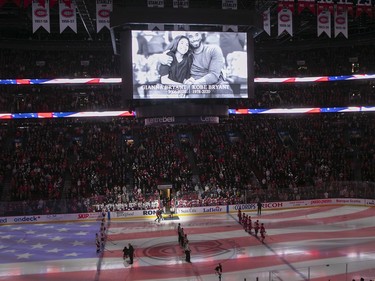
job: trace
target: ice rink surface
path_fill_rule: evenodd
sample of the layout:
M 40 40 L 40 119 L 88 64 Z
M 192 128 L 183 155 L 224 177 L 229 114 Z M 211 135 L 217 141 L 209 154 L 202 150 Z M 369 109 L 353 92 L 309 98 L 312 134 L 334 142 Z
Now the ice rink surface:
M 0 226 L 0 280 L 14 281 L 27 280 L 69 280 L 78 281 L 93 280 L 98 281 L 137 280 L 172 281 L 183 280 L 190 281 L 197 280 L 208 281 L 219 280 L 219 276 L 215 275 L 214 269 L 220 262 L 223 267 L 222 281 L 282 281 L 312 280 L 317 281 L 358 281 L 362 276 L 366 281 L 375 280 L 375 207 L 326 206 L 272 211 L 263 211 L 261 217 L 249 211 L 253 221 L 257 220 L 265 225 L 267 233 L 264 244 L 252 235 L 248 234 L 238 222 L 236 214 L 183 216 L 176 220 L 165 220 L 158 223 L 152 218 L 141 220 L 119 220 L 108 222 L 107 240 L 102 255 L 96 253 L 95 240 L 95 233 L 99 232 L 100 222 L 6 225 Z M 178 243 L 177 228 L 178 222 L 183 227 L 191 248 L 191 263 L 186 262 L 183 250 Z M 123 260 L 122 250 L 130 242 L 135 248 L 134 265 L 129 265 L 127 260 Z

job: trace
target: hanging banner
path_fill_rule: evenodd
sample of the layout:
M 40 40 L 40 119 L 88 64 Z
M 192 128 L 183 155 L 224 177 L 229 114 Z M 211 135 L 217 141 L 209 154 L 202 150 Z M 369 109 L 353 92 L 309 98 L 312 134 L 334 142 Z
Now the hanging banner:
M 147 3 L 148 7 L 151 8 L 164 8 L 164 0 L 148 0 Z
M 347 39 L 348 37 L 348 16 L 347 11 L 340 12 L 335 9 L 334 16 L 334 33 L 336 38 L 341 32 Z
M 322 33 L 326 33 L 330 39 L 331 37 L 331 13 L 327 10 L 323 10 L 325 11 L 320 12 L 317 17 L 317 36 L 319 37 Z
M 222 0 L 222 9 L 224 10 L 228 9 L 237 10 L 237 0 Z
M 173 8 L 189 8 L 189 0 L 173 0 Z
M 76 34 L 77 32 L 76 9 L 76 7 L 75 3 L 71 0 L 59 0 L 59 9 L 60 29 L 60 33 L 61 33 L 68 27 L 70 27 Z
M 43 27 L 49 34 L 50 32 L 50 17 L 49 0 L 43 0 L 45 1 L 37 0 L 33 0 L 32 3 L 32 13 L 33 33 L 34 33 L 41 27 Z
M 347 11 L 349 15 L 353 16 L 353 1 L 351 0 L 338 0 L 337 3 L 336 7 L 339 12 Z
M 298 14 L 299 14 L 305 9 L 311 10 L 310 11 L 311 13 L 315 15 L 316 13 L 316 11 L 315 0 L 298 0 Z
M 270 36 L 271 34 L 271 30 L 270 13 L 270 8 L 267 9 L 267 10 L 263 12 L 263 28 L 266 33 Z
M 96 0 L 96 22 L 97 32 L 99 32 L 105 27 L 109 29 L 110 29 L 110 14 L 112 10 L 113 5 L 112 0 Z
M 292 11 L 289 9 L 285 8 L 278 12 L 278 36 L 279 36 L 285 31 L 291 35 L 289 36 L 293 36 L 292 16 Z
M 356 7 L 356 17 L 358 17 L 364 12 L 370 17 L 374 16 L 373 15 L 372 6 L 372 0 L 358 0 Z
M 317 5 L 317 10 L 318 16 L 322 11 L 327 10 L 331 13 L 333 13 L 334 9 L 334 4 L 333 0 L 318 0 Z

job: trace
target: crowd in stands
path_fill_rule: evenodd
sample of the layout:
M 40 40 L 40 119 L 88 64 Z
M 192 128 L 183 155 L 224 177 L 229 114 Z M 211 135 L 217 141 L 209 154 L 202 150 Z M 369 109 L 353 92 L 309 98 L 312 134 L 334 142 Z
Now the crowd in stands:
M 357 46 L 353 45 L 340 48 L 339 53 L 335 47 L 305 48 L 300 48 L 296 47 L 292 49 L 288 49 L 276 48 L 258 51 L 255 44 L 255 73 L 256 77 L 286 77 L 323 76 L 348 75 L 358 73 L 375 73 L 375 65 L 372 63 L 375 59 L 375 54 L 371 51 L 373 47 L 370 45 Z
M 117 110 L 121 109 L 121 91 L 120 86 L 108 86 L 108 85 L 80 87 L 54 86 L 17 86 L 2 86 L 2 95 L 0 98 L 0 112 L 8 113 L 15 112 L 19 113 L 40 112 L 58 112 L 65 111 L 69 112 L 82 111 Z
M 0 69 L 0 79 L 32 79 L 43 78 L 47 79 L 58 78 L 72 78 L 95 77 L 120 77 L 120 71 L 119 58 L 113 54 L 113 50 L 109 49 L 98 51 L 92 51 L 84 50 L 80 51 L 74 50 L 60 50 L 62 49 L 50 50 L 20 49 L 8 49 L 2 48 L 0 52 L 0 62 L 2 66 Z
M 280 84 L 269 86 L 271 85 L 256 85 L 255 98 L 252 103 L 246 103 L 252 108 L 268 108 L 291 107 L 323 107 L 346 106 L 363 106 L 375 104 L 375 99 L 374 95 L 375 91 L 375 82 L 368 82 L 359 81 L 355 82 L 344 82 L 322 83 L 314 84 L 310 83 L 305 85 L 290 85 Z
M 120 64 L 120 57 L 113 54 L 112 48 L 107 48 L 102 51 L 53 51 L 4 49 L 0 49 L 0 79 L 29 78 L 71 78 L 94 77 L 121 77 Z M 275 51 L 255 50 L 255 77 L 297 77 L 306 76 L 370 74 L 375 72 L 374 65 L 370 62 L 374 61 L 374 54 L 370 50 L 371 46 L 362 46 L 358 49 L 352 46 L 340 48 L 340 53 L 334 48 L 324 48 L 295 51 L 283 50 Z M 121 87 L 120 83 L 108 86 L 78 85 L 49 86 L 45 85 L 0 85 L 1 94 L 0 99 L 0 112 L 23 112 L 119 110 L 123 109 Z M 238 99 L 227 100 L 227 104 L 234 108 L 266 108 L 289 107 L 321 107 L 344 106 L 374 105 L 374 98 L 375 84 L 373 80 L 305 83 L 296 84 L 292 83 L 282 84 L 256 83 L 254 96 L 249 99 L 237 100 Z M 349 62 L 349 58 L 356 58 L 356 63 Z M 298 65 L 297 61 L 303 61 L 304 65 Z
M 8 130 L 8 137 L 3 147 L 9 152 L 6 166 L 10 173 L 9 184 L 10 190 L 10 200 L 26 202 L 30 200 L 39 203 L 35 206 L 39 212 L 49 213 L 51 206 L 38 202 L 41 200 L 58 200 L 62 198 L 62 192 L 64 181 L 64 174 L 66 167 L 66 142 L 63 128 L 57 128 L 52 124 L 35 124 L 32 126 L 25 126 L 13 127 L 11 133 Z M 25 213 L 31 211 L 31 206 L 27 204 L 23 204 L 22 209 Z
M 141 119 L 127 118 L 75 120 L 1 120 L 0 125 L 0 182 L 2 201 L 7 201 L 6 214 L 98 211 L 105 205 L 118 210 L 154 208 L 159 197 L 158 184 L 173 183 L 173 205 L 186 207 L 201 205 L 212 206 L 245 202 L 291 200 L 332 197 L 374 197 L 374 189 L 356 188 L 342 183 L 359 182 L 372 184 L 375 180 L 375 148 L 373 115 L 369 113 L 291 116 L 231 116 L 214 125 L 180 125 L 160 127 L 145 127 Z M 110 47 L 101 51 L 21 50 L 0 49 L 0 79 L 25 78 L 121 77 L 119 60 Z M 0 85 L 0 112 L 86 111 L 123 110 L 121 85 Z M 292 52 L 287 50 L 269 51 L 255 49 L 255 77 L 317 76 L 326 75 L 349 75 L 359 73 L 375 73 L 373 46 L 351 47 L 338 50 L 332 48 L 303 50 Z M 374 105 L 374 80 L 293 84 L 255 84 L 255 97 L 250 99 L 225 101 L 231 108 L 320 107 Z
M 9 199 L 25 207 L 16 209 L 7 208 L 9 214 L 19 211 L 26 213 L 41 213 L 58 212 L 77 212 L 97 210 L 107 204 L 114 210 L 153 208 L 159 197 L 158 184 L 169 183 L 173 185 L 172 196 L 176 207 L 202 205 L 233 204 L 243 202 L 255 202 L 260 198 L 265 201 L 298 200 L 331 197 L 355 197 L 362 198 L 375 196 L 373 188 L 354 188 L 344 183 L 353 182 L 373 183 L 375 179 L 375 141 L 372 133 L 375 129 L 372 113 L 364 114 L 318 114 L 288 117 L 278 116 L 236 116 L 223 119 L 221 124 L 205 125 L 180 125 L 160 127 L 145 127 L 140 120 L 132 118 L 117 118 L 97 121 L 57 120 L 46 120 L 37 122 L 17 121 L 3 127 L 2 142 L 8 144 L 1 147 L 2 154 L 11 156 L 2 158 L 4 170 L 3 179 L 5 186 L 3 197 L 8 191 Z M 68 200 L 70 204 L 60 205 L 56 202 L 61 199 Z
M 13 112 L 21 113 L 36 112 L 58 112 L 65 111 L 69 112 L 90 111 L 115 110 L 123 110 L 125 102 L 122 99 L 121 86 L 90 86 L 84 87 L 44 86 L 40 87 L 26 86 L 15 86 L 0 86 L 3 91 L 0 97 L 0 112 L 8 113 Z M 315 84 L 294 85 L 290 84 L 281 84 L 273 85 L 257 84 L 255 88 L 255 97 L 252 99 L 240 100 L 227 100 L 227 104 L 232 108 L 278 108 L 309 107 L 370 106 L 375 104 L 375 82 L 351 81 L 353 82 L 331 82 Z

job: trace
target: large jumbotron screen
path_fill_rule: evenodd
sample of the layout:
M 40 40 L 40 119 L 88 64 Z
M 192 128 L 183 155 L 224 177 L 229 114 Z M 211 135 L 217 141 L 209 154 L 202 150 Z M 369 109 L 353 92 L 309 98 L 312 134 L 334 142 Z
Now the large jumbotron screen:
M 167 31 L 131 30 L 132 55 L 133 99 L 179 99 L 248 98 L 248 65 L 253 65 L 248 63 L 247 42 L 247 33 L 239 32 L 214 32 L 192 31 Z

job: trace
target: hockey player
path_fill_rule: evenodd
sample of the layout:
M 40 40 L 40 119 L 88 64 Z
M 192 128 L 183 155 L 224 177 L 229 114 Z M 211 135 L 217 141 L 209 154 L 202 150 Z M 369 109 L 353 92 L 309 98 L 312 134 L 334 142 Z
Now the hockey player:
M 252 232 L 252 222 L 250 214 L 248 217 L 247 226 L 247 231 L 250 235 Z
M 246 218 L 246 213 L 242 213 L 242 219 L 241 224 L 244 225 Z
M 263 244 L 264 242 L 266 231 L 263 223 L 262 222 L 260 228 L 261 241 Z
M 129 242 L 128 247 L 128 254 L 130 261 L 129 259 L 129 264 L 133 264 L 134 252 L 134 248 Z
M 255 237 L 259 238 L 258 237 L 258 234 L 260 226 L 259 224 L 259 220 L 257 220 L 254 224 Z
M 160 209 L 156 210 L 156 214 L 155 223 L 157 221 L 159 224 L 161 219 L 162 214 L 161 213 L 161 209 L 159 208 Z
M 241 209 L 238 209 L 238 221 L 241 225 L 242 214 L 241 213 Z
M 190 263 L 191 262 L 190 258 L 191 260 L 191 250 L 189 246 L 189 241 L 188 243 L 187 239 L 184 245 L 185 259 L 185 261 Z
M 184 239 L 186 235 L 185 236 L 184 230 L 185 229 L 181 228 L 180 233 L 180 238 L 181 238 L 179 242 L 180 242 L 180 246 L 183 247 L 184 243 Z
M 243 223 L 243 227 L 246 232 L 247 230 L 247 225 L 248 219 L 248 215 L 245 215 L 245 217 Z
M 98 233 L 96 233 L 96 237 L 95 241 L 96 245 L 96 253 L 99 253 L 101 249 L 101 243 L 99 238 Z
M 123 260 L 127 259 L 129 255 L 129 249 L 125 246 L 124 245 L 123 252 Z

